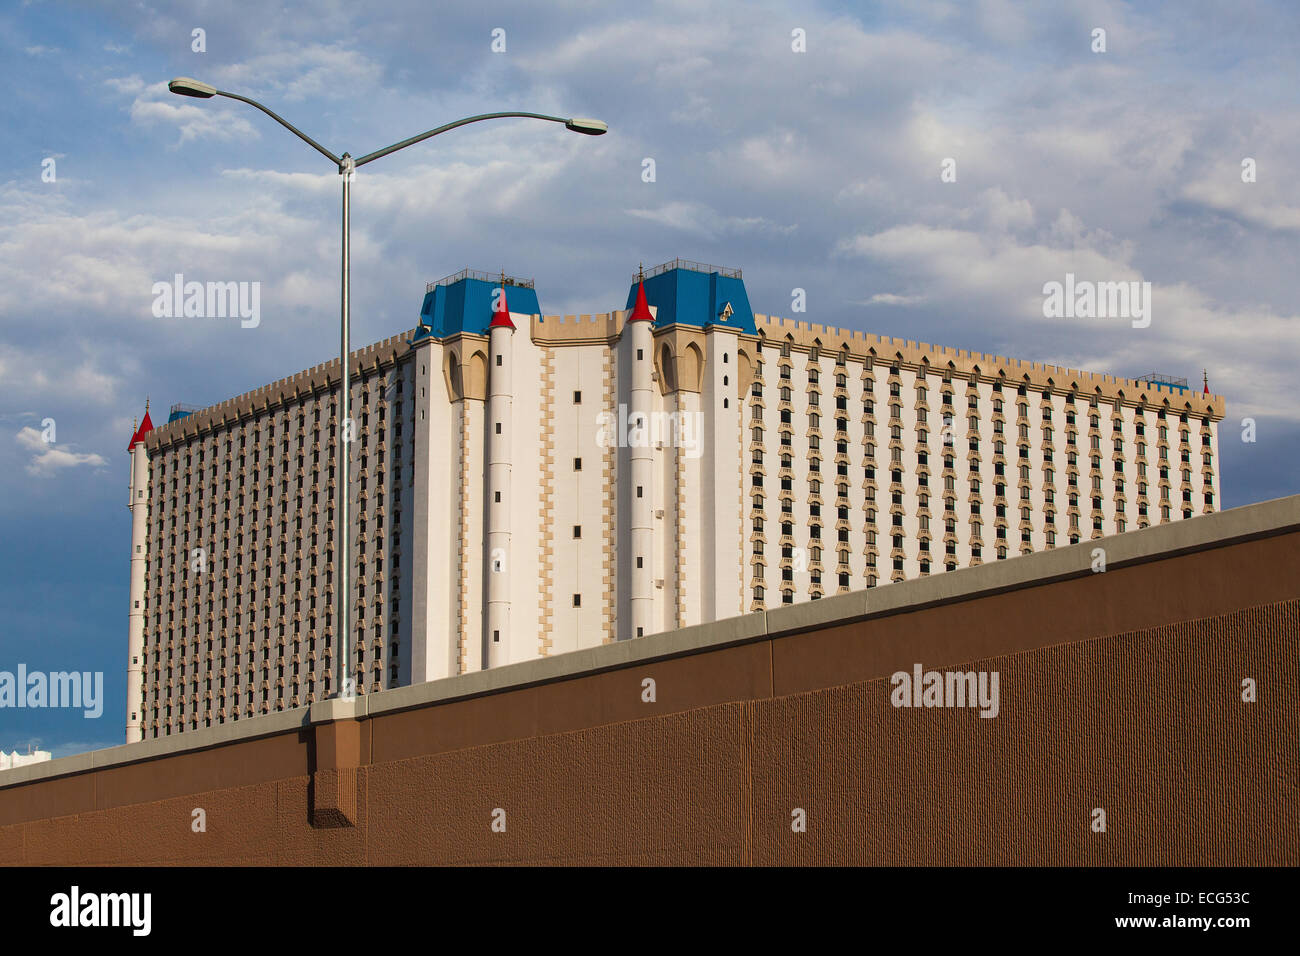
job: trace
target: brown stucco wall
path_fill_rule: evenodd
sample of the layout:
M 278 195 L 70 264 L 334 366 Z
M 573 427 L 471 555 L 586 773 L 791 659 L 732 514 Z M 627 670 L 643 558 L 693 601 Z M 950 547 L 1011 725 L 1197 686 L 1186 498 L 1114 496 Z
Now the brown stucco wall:
M 151 759 L 0 787 L 0 862 L 20 864 L 197 863 L 278 864 L 582 863 L 591 864 L 933 864 L 1300 865 L 1298 634 L 1300 626 L 1300 533 L 1292 529 L 1059 580 L 734 644 L 394 711 L 381 711 Z M 893 708 L 888 676 L 915 664 L 999 671 L 1000 715 L 984 720 L 974 710 Z M 1241 702 L 1243 677 L 1257 680 L 1258 703 Z M 792 809 L 807 811 L 807 833 L 791 832 Z M 206 810 L 207 833 L 191 832 L 191 810 Z M 1107 833 L 1090 831 L 1091 812 L 1106 809 Z M 645 677 L 656 680 L 657 702 L 641 701 Z M 505 809 L 506 832 L 490 829 L 494 808 Z

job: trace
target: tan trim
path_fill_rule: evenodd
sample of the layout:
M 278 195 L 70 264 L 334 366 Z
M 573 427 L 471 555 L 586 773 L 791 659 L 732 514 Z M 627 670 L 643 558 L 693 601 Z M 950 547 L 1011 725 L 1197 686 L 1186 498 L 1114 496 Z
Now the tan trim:
M 1085 401 L 1098 397 L 1121 401 L 1130 407 L 1144 403 L 1159 408 L 1167 402 L 1172 409 L 1187 409 L 1201 416 L 1208 412 L 1216 422 L 1224 417 L 1224 398 L 1213 394 L 1206 402 L 1203 395 L 1118 377 L 969 351 L 830 327 L 755 313 L 755 323 L 766 348 L 787 343 L 805 353 L 818 344 L 824 350 L 848 350 L 852 360 L 897 362 L 901 367 L 941 376 L 946 373 L 968 379 L 989 382 L 1003 381 L 1014 388 L 1023 383 L 1038 391 L 1049 389 L 1056 394 L 1068 394 L 1073 389 Z
M 481 633 L 479 628 L 471 628 L 469 617 L 469 586 L 466 562 L 465 542 L 469 540 L 470 508 L 469 475 L 470 435 L 466 400 L 453 404 L 454 413 L 459 416 L 459 442 L 458 455 L 459 475 L 459 515 L 460 529 L 458 538 L 459 544 L 455 559 L 459 568 L 458 606 L 457 611 L 459 630 L 456 636 L 458 652 L 458 673 L 466 673 L 468 669 L 471 633 L 477 635 Z
M 554 517 L 554 490 L 555 486 L 554 463 L 555 438 L 554 425 L 555 393 L 554 351 L 543 346 L 539 349 L 540 363 L 540 450 L 542 481 L 540 509 L 541 533 L 538 588 L 540 601 L 539 654 L 544 657 L 550 654 L 553 644 L 555 524 Z
M 602 645 L 617 642 L 617 550 L 615 546 L 615 527 L 614 516 L 617 505 L 617 442 L 607 442 L 602 457 L 603 498 L 601 511 L 603 595 L 602 622 Z M 615 415 L 618 405 L 617 384 L 614 367 L 614 349 L 608 346 L 602 353 L 602 378 L 604 386 L 606 409 Z

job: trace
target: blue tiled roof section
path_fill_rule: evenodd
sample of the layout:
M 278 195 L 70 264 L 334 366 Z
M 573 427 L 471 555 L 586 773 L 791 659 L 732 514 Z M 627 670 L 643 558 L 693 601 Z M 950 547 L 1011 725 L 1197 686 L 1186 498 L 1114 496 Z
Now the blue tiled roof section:
M 644 279 L 648 304 L 657 309 L 655 327 L 663 327 L 674 323 L 702 328 L 717 325 L 753 334 L 757 331 L 743 280 L 712 272 L 706 273 L 683 268 L 677 268 Z M 630 288 L 625 308 L 630 310 L 635 302 L 637 283 L 633 282 Z M 723 322 L 721 314 L 729 303 L 733 313 Z
M 461 332 L 486 334 L 492 316 L 493 290 L 501 285 L 471 277 L 461 279 L 448 285 L 438 285 L 426 294 L 420 314 L 420 324 L 429 327 L 434 338 L 443 339 Z M 506 284 L 507 305 L 511 312 L 532 315 L 541 313 L 536 289 Z M 416 341 L 427 334 L 417 330 Z

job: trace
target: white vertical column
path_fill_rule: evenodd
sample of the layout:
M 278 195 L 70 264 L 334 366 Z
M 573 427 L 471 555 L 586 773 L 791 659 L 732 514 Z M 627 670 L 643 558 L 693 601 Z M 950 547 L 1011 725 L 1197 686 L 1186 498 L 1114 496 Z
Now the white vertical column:
M 149 474 L 148 455 L 143 440 L 136 442 L 131 451 L 131 473 L 129 509 L 132 517 L 132 528 L 130 574 L 130 600 L 128 626 L 128 655 L 126 707 L 126 742 L 131 743 L 142 739 L 143 706 L 142 691 L 144 644 L 143 639 L 144 625 L 149 493 L 148 488 Z
M 632 552 L 628 557 L 631 570 L 631 622 L 630 637 L 644 636 L 659 630 L 653 626 L 653 599 L 654 595 L 652 550 L 653 506 L 653 458 L 649 440 L 632 443 L 629 451 L 631 494 L 630 536 Z M 629 423 L 629 432 L 648 435 L 652 398 L 653 343 L 652 323 L 648 321 L 630 321 L 629 325 L 632 341 Z
M 487 554 L 486 604 L 485 623 L 486 667 L 496 667 L 510 662 L 510 604 L 511 538 L 510 511 L 513 384 L 511 347 L 514 329 L 507 324 L 494 325 L 489 330 L 489 357 L 487 419 L 487 460 L 488 492 L 486 504 Z

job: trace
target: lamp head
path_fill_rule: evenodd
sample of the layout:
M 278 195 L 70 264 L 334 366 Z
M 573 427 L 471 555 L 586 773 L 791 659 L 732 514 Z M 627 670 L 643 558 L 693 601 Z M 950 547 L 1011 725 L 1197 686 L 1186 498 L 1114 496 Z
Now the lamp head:
M 606 133 L 608 128 L 606 123 L 595 119 L 587 118 L 571 118 L 565 124 L 568 130 L 594 136 Z
M 169 82 L 168 89 L 175 94 L 201 98 L 209 98 L 215 95 L 217 91 L 215 87 L 188 77 L 179 77 Z

